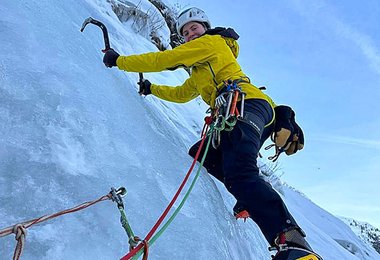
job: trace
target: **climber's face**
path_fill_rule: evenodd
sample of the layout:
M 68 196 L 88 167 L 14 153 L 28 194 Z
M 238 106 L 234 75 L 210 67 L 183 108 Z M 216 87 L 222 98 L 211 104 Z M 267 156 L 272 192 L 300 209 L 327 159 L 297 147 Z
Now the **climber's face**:
M 182 29 L 183 36 L 185 40 L 185 42 L 188 42 L 199 37 L 204 34 L 206 30 L 202 23 L 196 22 L 190 22 L 186 24 L 185 24 Z

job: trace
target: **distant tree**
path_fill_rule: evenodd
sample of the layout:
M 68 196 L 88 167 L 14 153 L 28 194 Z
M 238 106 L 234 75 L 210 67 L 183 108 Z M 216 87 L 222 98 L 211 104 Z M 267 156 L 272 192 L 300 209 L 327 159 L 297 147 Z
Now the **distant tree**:
M 179 35 L 178 34 L 176 30 L 176 18 L 178 15 L 178 10 L 181 8 L 178 6 L 171 7 L 167 6 L 159 0 L 147 0 L 150 2 L 159 10 L 161 14 L 165 19 L 167 25 L 170 31 L 170 44 L 173 49 L 184 42 L 183 38 Z
M 157 47 L 160 50 L 166 50 L 168 47 L 158 35 L 158 31 L 166 26 L 170 29 L 170 36 L 170 46 L 173 48 L 183 43 L 183 39 L 177 33 L 175 27 L 177 13 L 176 8 L 167 6 L 158 0 L 148 0 L 153 6 L 147 10 L 143 10 L 141 7 L 141 1 L 137 4 L 124 0 L 107 0 L 111 5 L 113 11 L 122 23 L 133 19 L 132 28 L 138 33 L 150 39 Z

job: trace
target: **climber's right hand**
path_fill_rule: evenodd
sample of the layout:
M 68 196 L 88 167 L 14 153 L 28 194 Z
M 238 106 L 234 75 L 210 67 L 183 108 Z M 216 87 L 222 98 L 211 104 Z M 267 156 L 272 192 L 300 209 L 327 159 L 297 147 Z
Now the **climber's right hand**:
M 116 66 L 117 66 L 116 61 L 120 55 L 114 50 L 112 49 L 110 49 L 106 51 L 103 58 L 103 63 L 104 63 L 106 67 L 110 68 Z

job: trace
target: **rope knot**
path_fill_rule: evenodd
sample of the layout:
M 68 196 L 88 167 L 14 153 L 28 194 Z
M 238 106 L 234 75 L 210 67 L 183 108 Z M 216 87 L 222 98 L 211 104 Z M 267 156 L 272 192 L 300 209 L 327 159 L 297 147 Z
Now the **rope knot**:
M 24 244 L 26 235 L 26 229 L 24 225 L 20 224 L 16 224 L 13 228 L 12 232 L 15 234 L 15 239 L 17 240 L 17 244 L 14 252 L 13 259 L 14 260 L 19 260 L 24 248 Z
M 15 234 L 15 238 L 17 241 L 21 239 L 25 238 L 25 237 L 27 233 L 26 228 L 21 224 L 16 224 L 13 228 L 12 232 Z

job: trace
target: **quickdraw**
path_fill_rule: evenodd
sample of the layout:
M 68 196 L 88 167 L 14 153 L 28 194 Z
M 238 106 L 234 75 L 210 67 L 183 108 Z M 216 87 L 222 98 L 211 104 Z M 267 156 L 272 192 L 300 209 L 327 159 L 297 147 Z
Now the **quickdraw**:
M 242 91 L 238 84 L 241 80 L 237 80 L 233 81 L 229 80 L 224 82 L 224 86 L 221 92 L 218 96 L 215 101 L 215 109 L 211 110 L 212 116 L 215 121 L 214 129 L 212 135 L 212 145 L 216 150 L 220 144 L 220 139 L 221 131 L 232 131 L 232 130 L 236 124 L 238 119 L 244 117 L 244 105 L 246 93 Z M 236 105 L 240 99 L 240 112 Z
M 134 249 L 138 244 L 141 240 L 138 236 L 135 236 L 130 225 L 125 213 L 124 208 L 123 197 L 127 194 L 127 190 L 123 187 L 122 187 L 117 190 L 116 189 L 112 187 L 111 190 L 110 194 L 112 201 L 116 203 L 121 215 L 120 220 L 122 226 L 126 232 L 128 237 L 128 242 L 130 246 L 130 251 Z

